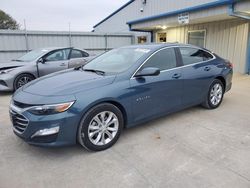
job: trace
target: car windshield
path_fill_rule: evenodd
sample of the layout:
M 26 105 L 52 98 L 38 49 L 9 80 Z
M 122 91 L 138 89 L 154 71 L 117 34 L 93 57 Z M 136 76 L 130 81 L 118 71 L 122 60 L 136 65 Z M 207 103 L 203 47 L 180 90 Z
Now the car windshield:
M 118 48 L 120 49 L 115 49 L 105 53 L 94 59 L 87 64 L 82 68 L 85 70 L 93 70 L 100 71 L 106 74 L 106 73 L 111 74 L 115 74 L 123 72 L 130 68 L 137 60 L 150 51 L 149 49 L 139 48 Z
M 17 61 L 28 62 L 36 60 L 37 58 L 47 53 L 48 51 L 49 53 L 49 50 L 43 49 L 36 49 L 38 50 L 33 50 L 27 53 L 21 57 L 16 60 Z

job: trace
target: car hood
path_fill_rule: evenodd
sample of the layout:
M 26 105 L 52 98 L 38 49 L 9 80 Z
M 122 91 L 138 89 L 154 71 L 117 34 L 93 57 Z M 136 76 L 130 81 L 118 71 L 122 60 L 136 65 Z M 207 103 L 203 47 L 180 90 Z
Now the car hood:
M 32 94 L 46 96 L 54 96 L 69 95 L 88 90 L 104 86 L 110 84 L 114 81 L 115 77 L 116 76 L 104 76 L 96 74 L 97 73 L 82 71 L 83 70 L 78 70 L 70 69 L 72 70 L 68 70 L 55 73 L 45 76 L 39 79 L 33 81 L 29 83 L 22 88 L 22 91 Z
M 0 70 L 5 70 L 19 67 L 27 65 L 27 63 L 31 63 L 29 62 L 23 62 L 13 61 L 9 61 L 11 62 L 1 63 L 0 64 Z

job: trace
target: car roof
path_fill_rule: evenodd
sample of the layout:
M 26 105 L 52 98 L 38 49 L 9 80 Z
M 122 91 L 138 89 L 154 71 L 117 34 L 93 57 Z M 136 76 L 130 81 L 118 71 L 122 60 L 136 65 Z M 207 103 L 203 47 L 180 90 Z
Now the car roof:
M 38 48 L 38 49 L 51 51 L 54 50 L 67 49 L 75 49 L 83 51 L 85 51 L 87 50 L 72 47 L 45 47 L 43 48 Z
M 71 47 L 47 47 L 43 48 L 39 48 L 39 49 L 44 50 L 48 50 L 48 51 L 60 49 L 64 49 L 73 48 Z
M 79 50 L 85 52 L 89 54 L 91 54 L 88 50 L 72 47 L 43 47 L 45 48 L 41 48 L 33 49 L 34 50 L 45 50 L 49 52 L 54 50 L 69 49 L 74 49 Z
M 175 42 L 173 43 L 155 43 L 145 44 L 133 45 L 122 47 L 123 48 L 142 48 L 151 50 L 155 50 L 160 49 L 166 47 L 178 46 L 179 47 L 193 47 L 202 49 L 201 47 L 193 46 L 195 45 L 186 44 Z

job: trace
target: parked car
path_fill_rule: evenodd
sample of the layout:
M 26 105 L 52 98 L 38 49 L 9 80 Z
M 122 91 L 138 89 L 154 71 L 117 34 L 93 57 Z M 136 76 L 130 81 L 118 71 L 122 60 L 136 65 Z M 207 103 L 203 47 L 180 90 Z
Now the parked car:
M 11 62 L 5 63 L 0 64 L 0 91 L 8 91 L 15 90 L 33 80 L 39 77 L 58 71 L 78 66 L 83 65 L 88 61 L 94 57 L 94 56 L 90 54 L 86 51 L 73 48 L 41 48 L 43 49 L 38 49 L 31 51 L 19 58 Z
M 78 141 L 81 145 L 89 150 L 98 151 L 111 147 L 118 139 L 124 127 L 130 127 L 185 108 L 200 104 L 209 109 L 215 109 L 222 103 L 224 93 L 230 90 L 232 83 L 232 77 L 233 71 L 231 63 L 208 50 L 189 45 L 179 44 L 150 44 L 124 47 L 112 50 L 92 60 L 84 66 L 75 69 L 58 72 L 38 79 L 24 86 L 14 93 L 10 107 L 10 115 L 13 125 L 14 133 L 27 142 L 31 144 L 42 146 L 59 146 L 73 144 Z

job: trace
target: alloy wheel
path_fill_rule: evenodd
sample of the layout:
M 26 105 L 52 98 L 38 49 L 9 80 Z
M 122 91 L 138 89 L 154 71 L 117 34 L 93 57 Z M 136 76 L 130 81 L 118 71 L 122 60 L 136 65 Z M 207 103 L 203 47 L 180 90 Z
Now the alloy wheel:
M 109 111 L 104 111 L 100 113 L 93 117 L 89 124 L 88 129 L 88 135 L 89 139 L 94 145 L 101 146 L 105 145 L 112 141 L 115 137 L 118 131 L 119 127 L 119 121 L 117 117 L 113 112 Z
M 25 76 L 24 76 L 20 78 L 17 83 L 18 88 L 22 87 L 23 86 L 29 82 L 32 81 L 31 77 Z
M 215 83 L 210 92 L 210 102 L 215 106 L 219 104 L 222 98 L 223 94 L 223 89 L 222 87 L 219 83 Z

